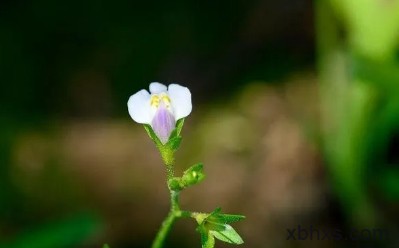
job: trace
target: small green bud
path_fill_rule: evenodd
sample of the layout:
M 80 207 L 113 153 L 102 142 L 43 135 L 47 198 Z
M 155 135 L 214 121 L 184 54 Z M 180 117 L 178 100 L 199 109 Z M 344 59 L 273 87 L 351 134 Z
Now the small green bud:
M 205 176 L 204 172 L 203 171 L 203 164 L 201 163 L 197 163 L 199 164 L 196 164 L 191 167 L 184 172 L 182 178 L 182 184 L 186 187 L 197 184 L 203 180 L 204 180 Z

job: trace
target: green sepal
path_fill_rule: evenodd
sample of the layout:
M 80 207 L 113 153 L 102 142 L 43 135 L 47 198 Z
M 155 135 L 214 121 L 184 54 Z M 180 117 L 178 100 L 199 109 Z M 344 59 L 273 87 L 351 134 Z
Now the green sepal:
M 184 118 L 182 118 L 177 121 L 175 129 L 170 134 L 168 142 L 163 146 L 165 146 L 174 151 L 176 151 L 180 146 L 182 138 L 180 135 L 181 131 L 183 127 L 184 122 Z
M 158 137 L 155 133 L 150 125 L 146 124 L 143 125 L 149 137 L 153 140 L 157 147 L 159 147 L 163 146 L 162 142 L 160 141 Z
M 169 139 L 167 143 L 166 142 L 165 146 L 174 151 L 176 151 L 179 147 L 181 143 L 182 137 L 180 136 L 176 136 L 174 137 Z
M 176 131 L 176 136 L 180 136 L 181 131 L 183 127 L 185 118 L 183 118 L 179 119 L 176 123 L 176 127 L 174 131 Z M 173 135 L 173 130 L 172 133 Z
M 162 143 L 152 128 L 150 124 L 144 124 L 144 127 L 148 135 L 154 142 L 162 154 L 163 157 L 167 156 L 171 153 L 175 152 L 180 146 L 182 138 L 180 135 L 184 122 L 184 118 L 180 118 L 176 123 L 176 127 L 171 133 L 168 140 L 165 144 Z M 168 155 L 164 154 L 166 153 L 170 153 Z
M 153 141 L 160 152 L 163 160 L 166 165 L 172 165 L 174 161 L 174 153 L 179 147 L 181 143 L 182 138 L 180 135 L 184 122 L 184 118 L 182 118 L 177 121 L 175 129 L 171 132 L 169 139 L 165 144 L 162 143 L 152 128 L 151 125 L 145 124 L 143 125 L 148 135 Z
M 179 119 L 176 123 L 175 128 L 171 133 L 169 137 L 169 141 L 170 140 L 176 137 L 179 137 L 184 124 L 184 118 Z
M 199 183 L 204 180 L 205 176 L 204 172 L 203 171 L 203 165 L 202 163 L 198 163 L 192 166 L 184 172 L 182 177 L 181 179 L 182 183 L 184 186 L 185 187 L 191 186 Z

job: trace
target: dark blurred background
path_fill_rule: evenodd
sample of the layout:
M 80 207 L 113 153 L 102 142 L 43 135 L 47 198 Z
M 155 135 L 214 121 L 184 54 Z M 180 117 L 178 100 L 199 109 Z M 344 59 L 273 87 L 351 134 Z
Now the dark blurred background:
M 351 247 L 366 245 L 373 247 L 396 247 L 397 241 L 371 238 L 361 242 L 350 240 L 287 240 L 287 228 L 312 225 L 321 229 L 339 229 L 383 227 L 393 233 L 397 232 L 399 197 L 399 51 L 399 1 L 365 0 L 298 1 L 242 0 L 201 1 L 62 1 L 0 1 L 0 247 L 100 247 L 107 242 L 112 247 L 149 247 L 168 209 L 169 203 L 164 168 L 156 149 L 142 127 L 130 119 L 126 106 L 129 96 L 153 82 L 178 83 L 190 88 L 193 98 L 193 112 L 187 120 L 183 132 L 183 144 L 177 156 L 177 170 L 180 174 L 189 166 L 200 161 L 204 162 L 207 178 L 201 185 L 182 193 L 182 208 L 209 212 L 218 206 L 228 213 L 242 213 L 248 218 L 235 226 L 246 243 L 241 247 Z M 180 220 L 175 226 L 167 241 L 166 247 L 200 247 L 200 239 L 192 220 Z M 216 247 L 230 247 L 219 242 Z

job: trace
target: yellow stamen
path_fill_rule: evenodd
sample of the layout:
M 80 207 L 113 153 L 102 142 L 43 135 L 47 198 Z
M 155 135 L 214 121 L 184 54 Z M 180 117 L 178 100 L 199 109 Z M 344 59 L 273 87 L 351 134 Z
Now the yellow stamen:
M 162 95 L 162 99 L 165 104 L 166 107 L 169 107 L 170 106 L 170 102 L 171 102 L 169 97 L 166 95 Z
M 152 95 L 150 101 L 150 105 L 153 107 L 158 108 L 161 102 L 162 101 L 165 105 L 166 108 L 169 108 L 171 103 L 169 96 L 163 93 L 159 94 L 156 94 Z
M 152 95 L 150 100 L 150 104 L 153 108 L 154 107 L 158 108 L 160 103 L 160 99 L 158 95 Z

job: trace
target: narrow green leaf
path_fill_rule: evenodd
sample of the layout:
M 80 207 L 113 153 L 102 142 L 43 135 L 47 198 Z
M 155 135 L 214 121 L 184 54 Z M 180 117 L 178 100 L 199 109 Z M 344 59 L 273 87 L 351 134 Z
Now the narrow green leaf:
M 210 233 L 216 238 L 224 242 L 230 243 L 233 244 L 243 244 L 244 242 L 240 236 L 234 229 L 234 228 L 227 224 L 224 225 L 224 230 L 218 231 L 210 230 L 209 233 Z
M 219 214 L 216 216 L 215 217 L 223 223 L 228 224 L 240 221 L 241 220 L 245 219 L 245 216 L 241 215 L 225 214 Z
M 221 211 L 221 207 L 217 207 L 213 212 L 211 212 L 209 216 L 213 216 L 220 213 Z
M 241 220 L 245 219 L 245 216 L 241 215 L 226 214 L 222 214 L 221 212 L 221 208 L 217 208 L 211 213 L 207 219 L 208 221 L 220 223 L 224 224 L 228 224 L 240 221 Z

